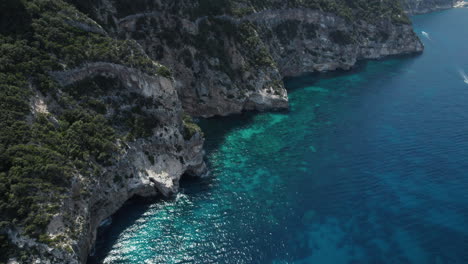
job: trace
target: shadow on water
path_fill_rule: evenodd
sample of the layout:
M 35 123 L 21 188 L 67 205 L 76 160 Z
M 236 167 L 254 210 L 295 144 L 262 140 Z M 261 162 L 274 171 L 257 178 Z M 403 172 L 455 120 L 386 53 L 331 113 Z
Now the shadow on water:
M 245 113 L 233 115 L 229 117 L 214 117 L 206 119 L 202 119 L 199 121 L 199 125 L 204 132 L 205 138 L 207 139 L 205 143 L 205 148 L 208 154 L 213 150 L 217 149 L 224 141 L 226 135 L 235 130 L 247 126 L 252 123 L 255 115 L 260 113 Z M 229 119 L 229 122 L 226 122 L 227 118 Z
M 365 71 L 368 65 L 379 61 L 386 61 L 397 60 L 404 64 L 409 63 L 411 60 L 410 59 L 416 58 L 422 54 L 417 53 L 415 54 L 411 54 L 393 55 L 380 59 L 373 59 L 361 60 L 356 63 L 352 68 L 348 70 L 340 69 L 334 71 L 322 72 L 304 73 L 297 76 L 288 77 L 288 76 L 283 79 L 285 86 L 289 93 L 294 91 L 308 86 L 312 86 L 318 82 L 323 80 L 332 79 L 338 77 L 342 77 L 354 75 L 361 73 Z
M 102 258 L 108 254 L 112 250 L 112 246 L 116 243 L 120 235 L 123 231 L 136 223 L 148 209 L 151 204 L 159 202 L 164 199 L 160 197 L 150 198 L 146 198 L 135 196 L 130 199 L 115 213 L 111 217 L 112 221 L 110 225 L 105 225 L 98 228 L 97 236 L 95 246 L 93 250 L 92 255 L 88 256 L 87 263 L 90 264 L 95 264 L 102 263 Z

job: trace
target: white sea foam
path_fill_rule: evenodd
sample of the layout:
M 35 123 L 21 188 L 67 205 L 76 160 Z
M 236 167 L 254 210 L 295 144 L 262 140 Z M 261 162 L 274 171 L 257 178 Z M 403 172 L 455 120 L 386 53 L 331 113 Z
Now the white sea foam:
M 430 33 L 428 33 L 424 31 L 421 32 L 423 36 L 427 38 L 428 40 L 432 40 L 429 34 Z

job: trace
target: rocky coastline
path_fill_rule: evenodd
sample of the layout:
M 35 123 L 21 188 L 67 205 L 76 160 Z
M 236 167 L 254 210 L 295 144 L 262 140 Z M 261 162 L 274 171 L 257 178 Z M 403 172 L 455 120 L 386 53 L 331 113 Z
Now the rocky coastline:
M 143 52 L 152 60 L 168 67 L 171 71 L 151 74 L 137 67 L 123 63 L 95 60 L 77 66 L 49 72 L 50 77 L 65 91 L 86 81 L 103 78 L 113 84 L 113 89 L 95 97 L 109 103 L 105 117 L 110 120 L 131 110 L 156 119 L 157 124 L 143 137 L 136 137 L 131 140 L 116 139 L 112 165 L 101 166 L 99 177 L 89 178 L 76 172 L 60 208 L 67 208 L 54 214 L 44 233 L 53 243 L 40 242 L 23 234 L 21 226 L 8 228 L 4 231 L 15 246 L 30 253 L 29 260 L 33 263 L 84 263 L 94 244 L 99 224 L 118 210 L 132 196 L 152 197 L 160 195 L 168 197 L 178 192 L 179 180 L 185 175 L 206 176 L 208 172 L 203 159 L 203 134 L 190 117 L 225 116 L 248 111 L 288 110 L 288 97 L 282 78 L 309 72 L 321 72 L 352 69 L 359 60 L 378 59 L 393 55 L 420 53 L 424 48 L 410 24 L 388 17 L 372 20 L 361 19 L 351 22 L 340 15 L 309 8 L 283 7 L 268 7 L 241 15 L 220 14 L 195 17 L 176 9 L 165 1 L 155 1 L 156 6 L 142 4 L 142 12 L 122 14 L 116 0 L 103 0 L 89 4 L 86 14 L 89 20 L 66 21 L 67 25 L 91 33 L 125 41 L 137 41 L 136 50 Z M 41 98 L 40 108 L 32 100 L 33 117 L 40 116 L 40 112 L 61 113 L 60 104 L 56 99 L 37 93 L 36 98 Z M 433 3 L 408 7 L 410 13 L 430 11 L 448 6 Z M 190 1 L 180 1 L 178 8 L 188 10 L 194 8 Z M 7 263 L 22 263 L 15 255 Z M 116 129 L 128 132 L 116 123 Z

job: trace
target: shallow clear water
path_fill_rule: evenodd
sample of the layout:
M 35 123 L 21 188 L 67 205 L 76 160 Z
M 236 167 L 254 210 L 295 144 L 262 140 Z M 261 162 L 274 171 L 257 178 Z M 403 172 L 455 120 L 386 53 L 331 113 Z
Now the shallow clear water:
M 457 9 L 412 18 L 418 33 L 426 31 L 431 39 L 421 36 L 427 48 L 424 55 L 364 63 L 353 72 L 296 78 L 286 81 L 290 94 L 291 109 L 289 113 L 268 113 L 206 120 L 201 123 L 207 138 L 207 159 L 213 175 L 202 180 L 189 179 L 182 182 L 183 192 L 174 199 L 147 204 L 130 203 L 114 217 L 112 226 L 101 232 L 97 245 L 97 254 L 89 263 L 468 263 L 468 88 L 459 71 L 463 69 L 468 73 L 468 9 Z

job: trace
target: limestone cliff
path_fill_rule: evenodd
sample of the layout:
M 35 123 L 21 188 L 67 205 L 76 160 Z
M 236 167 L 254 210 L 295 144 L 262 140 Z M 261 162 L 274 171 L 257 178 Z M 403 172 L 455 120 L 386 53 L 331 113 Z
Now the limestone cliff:
M 308 1 L 301 3 L 270 0 L 260 4 L 254 1 L 220 1 L 219 5 L 208 5 L 203 1 L 157 1 L 143 0 L 134 5 L 129 5 L 120 0 L 103 0 L 95 2 L 90 11 L 98 21 L 103 21 L 106 28 L 117 37 L 137 40 L 151 57 L 170 67 L 177 81 L 176 86 L 184 108 L 190 114 L 204 117 L 237 113 L 246 110 L 267 110 L 288 108 L 287 93 L 282 84 L 282 77 L 309 72 L 349 69 L 360 59 L 375 59 L 390 55 L 420 52 L 424 49 L 414 33 L 408 20 L 397 4 L 391 1 L 381 3 L 382 14 L 376 14 L 368 11 L 368 3 L 360 1 L 350 4 L 338 1 L 343 7 L 336 8 L 327 1 Z
M 94 242 L 99 223 L 111 215 L 133 196 L 169 196 L 177 192 L 180 178 L 184 175 L 202 176 L 206 174 L 203 147 L 204 138 L 199 128 L 183 110 L 175 86 L 175 81 L 167 68 L 150 59 L 135 41 L 119 41 L 108 36 L 101 26 L 61 0 L 10 2 L 15 11 L 26 17 L 26 27 L 0 34 L 0 51 L 2 63 L 0 67 L 0 185 L 0 262 L 17 263 L 85 263 Z
M 79 234 L 76 240 L 78 244 L 76 253 L 81 261 L 85 260 L 95 240 L 97 227 L 103 220 L 111 215 L 122 206 L 124 202 L 135 195 L 146 197 L 161 194 L 167 197 L 177 192 L 180 178 L 184 173 L 199 176 L 207 173 L 203 159 L 203 138 L 200 132 L 189 134 L 184 128 L 181 105 L 178 99 L 173 80 L 160 76 L 150 76 L 137 70 L 113 63 L 97 62 L 82 65 L 80 68 L 50 73 L 63 88 L 80 82 L 98 77 L 105 77 L 107 81 L 115 80 L 114 92 L 106 93 L 105 98 L 112 98 L 112 103 L 119 106 L 109 111 L 109 115 L 113 115 L 118 111 L 139 107 L 147 114 L 154 116 L 153 122 L 158 124 L 149 133 L 147 137 L 129 141 L 128 140 L 117 142 L 119 152 L 113 165 L 105 167 L 99 179 L 90 181 L 80 177 L 71 187 L 72 192 L 82 192 L 84 187 L 89 194 L 88 198 L 79 200 L 75 199 L 67 205 L 74 208 L 73 217 L 80 229 L 74 231 Z M 53 218 L 47 229 L 48 234 L 52 236 L 63 233 L 65 227 L 61 222 L 63 216 L 59 214 Z
M 421 52 L 423 47 L 398 3 L 386 0 L 370 6 L 368 1 L 316 0 L 303 1 L 179 0 L 33 0 L 27 1 L 5 0 L 0 9 L 0 52 L 2 59 L 0 66 L 0 109 L 3 114 L 0 119 L 0 139 L 0 236 L 1 260 L 44 263 L 84 263 L 93 245 L 98 225 L 132 196 L 169 196 L 177 191 L 180 178 L 185 174 L 201 176 L 207 174 L 203 156 L 203 134 L 190 116 L 227 115 L 249 110 L 288 109 L 288 97 L 281 78 L 302 73 L 349 69 L 359 60 L 380 58 L 391 55 Z

